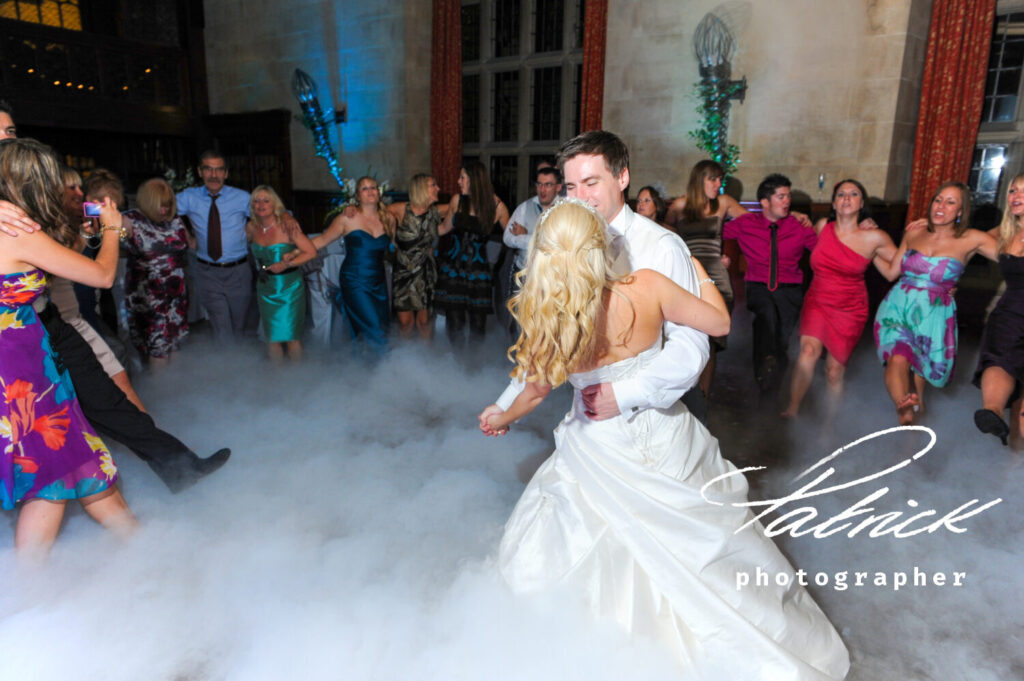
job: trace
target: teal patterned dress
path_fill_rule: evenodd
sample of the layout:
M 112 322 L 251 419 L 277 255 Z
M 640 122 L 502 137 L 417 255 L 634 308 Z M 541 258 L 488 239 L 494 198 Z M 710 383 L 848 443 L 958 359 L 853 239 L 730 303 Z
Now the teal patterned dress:
M 914 372 L 936 387 L 944 386 L 952 375 L 957 349 L 956 306 L 951 292 L 964 272 L 964 265 L 955 258 L 940 256 L 925 256 L 910 248 L 905 254 L 901 263 L 902 275 L 879 306 L 874 323 L 874 335 L 879 359 L 884 365 L 892 356 L 899 355 L 907 358 Z
M 264 247 L 252 241 L 250 248 L 259 268 L 259 275 L 256 288 L 265 338 L 267 342 L 286 342 L 300 340 L 304 327 L 306 307 L 305 284 L 301 271 L 297 268 L 290 268 L 279 274 L 275 274 L 262 268 L 278 262 L 288 253 L 296 249 L 296 245 L 289 243 L 279 243 Z

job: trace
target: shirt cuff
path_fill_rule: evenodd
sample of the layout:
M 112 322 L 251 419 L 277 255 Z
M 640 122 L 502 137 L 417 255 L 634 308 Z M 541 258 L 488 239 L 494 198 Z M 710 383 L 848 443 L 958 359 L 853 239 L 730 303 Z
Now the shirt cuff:
M 515 400 L 525 387 L 521 382 L 513 380 L 494 403 L 504 411 L 509 409 Z
M 619 408 L 620 414 L 629 415 L 637 411 L 641 408 L 647 406 L 647 402 L 643 394 L 640 383 L 635 379 L 625 379 L 612 384 L 615 398 Z

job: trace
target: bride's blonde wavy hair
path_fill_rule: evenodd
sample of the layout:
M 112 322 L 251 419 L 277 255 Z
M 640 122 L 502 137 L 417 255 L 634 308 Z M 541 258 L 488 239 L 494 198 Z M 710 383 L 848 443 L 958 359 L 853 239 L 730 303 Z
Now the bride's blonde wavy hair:
M 517 276 L 521 289 L 509 302 L 508 307 L 521 328 L 521 334 L 507 354 L 516 365 L 511 374 L 515 378 L 526 381 L 538 381 L 554 386 L 562 384 L 574 370 L 589 365 L 595 360 L 597 341 L 595 326 L 602 307 L 602 294 L 618 279 L 612 274 L 607 252 L 606 223 L 589 205 L 574 199 L 562 199 L 542 215 L 528 246 L 528 264 Z

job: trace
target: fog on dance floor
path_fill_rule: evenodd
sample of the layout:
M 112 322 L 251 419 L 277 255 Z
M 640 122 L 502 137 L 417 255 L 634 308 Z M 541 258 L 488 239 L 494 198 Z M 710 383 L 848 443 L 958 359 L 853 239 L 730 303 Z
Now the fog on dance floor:
M 18 567 L 12 552 L 14 515 L 8 512 L 0 558 L 6 585 L 0 595 L 0 679 L 81 679 L 171 681 L 294 679 L 418 680 L 423 679 L 678 679 L 675 663 L 651 642 L 628 640 L 612 623 L 592 620 L 567 591 L 517 598 L 495 572 L 494 556 L 504 523 L 530 474 L 552 447 L 551 431 L 569 405 L 570 393 L 562 388 L 506 438 L 484 438 L 476 429 L 476 414 L 504 388 L 509 367 L 493 331 L 478 362 L 456 362 L 442 333 L 431 346 L 401 345 L 377 366 L 365 367 L 347 345 L 324 358 L 311 354 L 300 367 L 271 368 L 257 346 L 219 354 L 201 339 L 190 343 L 169 370 L 136 378 L 136 386 L 158 423 L 205 455 L 225 445 L 235 453 L 224 469 L 181 495 L 171 495 L 144 464 L 118 444 L 109 442 L 121 469 L 123 492 L 143 525 L 135 539 L 121 544 L 72 506 L 49 564 L 33 571 Z M 891 488 L 873 507 L 906 515 L 934 508 L 940 517 L 972 499 L 1003 502 L 961 523 L 967 532 L 938 531 L 908 538 L 782 536 L 777 540 L 798 567 L 826 582 L 810 589 L 852 650 L 851 680 L 1002 680 L 1024 676 L 1021 558 L 1023 459 L 976 432 L 970 417 L 980 398 L 967 381 L 972 357 L 962 364 L 956 384 L 932 398 L 927 424 L 938 435 L 935 447 L 908 467 L 872 482 L 792 505 L 817 507 L 822 520 L 883 487 Z M 758 460 L 754 496 L 774 499 L 796 489 L 795 475 L 844 444 L 896 424 L 877 363 L 863 344 L 851 363 L 851 385 L 833 426 L 822 428 L 813 412 L 790 425 L 738 411 L 726 419 L 723 453 L 741 466 L 750 465 L 744 442 L 757 441 L 765 427 L 783 432 L 786 451 Z M 897 464 L 928 444 L 927 432 L 901 432 L 876 438 L 836 458 L 837 479 L 852 480 Z M 739 320 L 719 369 L 723 380 L 750 373 Z M 944 571 L 950 584 L 894 588 L 895 574 L 916 568 L 930 575 Z M 868 584 L 853 587 L 855 571 L 870 572 Z M 847 589 L 837 590 L 837 573 L 849 572 Z M 965 584 L 952 586 L 953 572 L 966 572 Z M 888 574 L 887 586 L 874 585 L 877 572 Z

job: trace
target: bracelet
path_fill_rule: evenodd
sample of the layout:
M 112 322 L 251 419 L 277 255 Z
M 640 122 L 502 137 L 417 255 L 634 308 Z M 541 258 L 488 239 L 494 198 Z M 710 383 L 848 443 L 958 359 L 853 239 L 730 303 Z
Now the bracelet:
M 698 282 L 699 287 L 700 286 L 707 283 L 711 283 L 714 284 L 714 280 L 712 278 L 708 277 L 704 279 L 703 279 Z
M 106 225 L 101 223 L 101 231 L 116 231 L 118 234 L 119 240 L 124 241 L 127 239 L 128 234 L 127 229 L 123 221 L 121 226 L 117 227 L 110 225 Z

